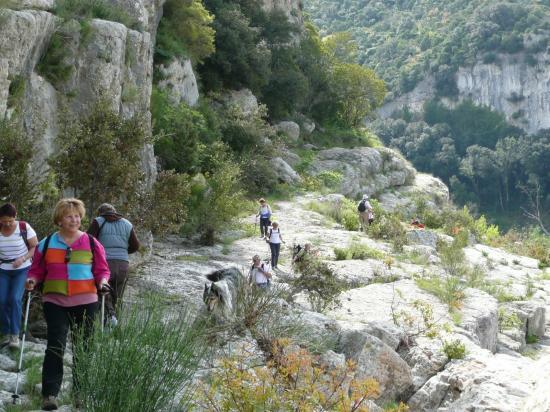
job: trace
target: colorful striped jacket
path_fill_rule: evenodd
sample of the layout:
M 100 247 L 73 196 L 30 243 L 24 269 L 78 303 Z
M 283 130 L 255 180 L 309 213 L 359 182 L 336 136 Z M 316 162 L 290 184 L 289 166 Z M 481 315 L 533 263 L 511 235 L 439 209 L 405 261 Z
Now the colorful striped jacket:
M 84 232 L 69 248 L 56 231 L 51 238 L 45 256 L 42 255 L 46 238 L 41 240 L 36 248 L 32 265 L 29 271 L 28 279 L 34 279 L 37 284 L 43 283 L 42 295 L 55 294 L 67 296 L 73 296 L 83 294 L 97 294 L 97 286 L 104 279 L 109 280 L 110 273 L 105 254 L 105 250 L 99 241 L 95 240 L 94 252 L 92 256 L 89 236 Z

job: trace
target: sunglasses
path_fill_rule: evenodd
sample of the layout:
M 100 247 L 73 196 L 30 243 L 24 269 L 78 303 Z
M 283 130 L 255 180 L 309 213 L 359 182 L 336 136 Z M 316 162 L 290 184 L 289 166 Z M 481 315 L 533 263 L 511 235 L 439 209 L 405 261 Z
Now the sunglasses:
M 67 263 L 70 261 L 71 257 L 72 250 L 71 247 L 67 247 L 65 256 L 64 260 L 66 264 Z

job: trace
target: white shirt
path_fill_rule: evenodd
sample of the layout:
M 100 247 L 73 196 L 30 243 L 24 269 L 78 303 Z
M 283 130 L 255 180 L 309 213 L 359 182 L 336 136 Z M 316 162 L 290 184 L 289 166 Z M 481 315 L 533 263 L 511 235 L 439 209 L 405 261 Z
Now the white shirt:
M 271 244 L 272 243 L 276 244 L 281 243 L 280 234 L 280 229 L 271 229 L 270 232 L 270 236 L 269 240 Z
M 267 278 L 263 272 L 256 267 L 251 268 L 251 274 L 253 277 L 254 281 L 256 284 L 260 284 L 267 283 L 269 279 Z M 268 273 L 268 269 L 264 263 L 262 263 L 260 267 Z
M 22 237 L 20 234 L 19 221 L 15 221 L 16 227 L 15 231 L 9 236 L 4 236 L 0 231 L 0 259 L 7 260 L 16 259 L 26 254 L 28 250 Z M 22 265 L 15 269 L 11 263 L 4 263 L 0 264 L 0 269 L 9 270 L 17 270 L 28 267 L 32 264 L 29 258 L 22 263 Z M 26 223 L 27 235 L 27 239 L 31 239 L 37 236 L 30 224 Z

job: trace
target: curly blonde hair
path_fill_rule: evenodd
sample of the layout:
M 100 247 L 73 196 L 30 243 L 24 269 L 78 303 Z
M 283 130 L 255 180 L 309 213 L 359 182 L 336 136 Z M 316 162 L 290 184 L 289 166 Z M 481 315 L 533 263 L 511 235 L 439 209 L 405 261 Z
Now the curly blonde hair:
M 81 200 L 74 198 L 64 198 L 59 201 L 56 205 L 54 209 L 53 216 L 53 221 L 57 226 L 60 222 L 67 213 L 73 210 L 76 210 L 82 219 L 84 217 L 86 212 L 84 204 Z

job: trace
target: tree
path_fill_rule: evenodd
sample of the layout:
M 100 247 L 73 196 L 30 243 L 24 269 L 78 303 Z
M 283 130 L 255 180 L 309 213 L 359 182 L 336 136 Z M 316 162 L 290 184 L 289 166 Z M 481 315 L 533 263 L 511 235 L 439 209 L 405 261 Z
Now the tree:
M 541 203 L 541 186 L 536 176 L 531 176 L 527 184 L 520 184 L 518 187 L 527 197 L 529 201 L 529 207 L 520 207 L 526 217 L 536 222 L 536 223 L 546 236 L 550 236 L 550 231 L 546 227 L 543 220 L 543 209 Z
M 64 189 L 72 189 L 75 195 L 86 203 L 91 213 L 102 202 L 116 203 L 124 212 L 132 208 L 133 195 L 143 180 L 144 174 L 141 168 L 141 152 L 146 144 L 152 141 L 145 133 L 146 129 L 138 115 L 130 119 L 125 119 L 111 109 L 105 101 L 94 105 L 86 117 L 68 119 L 55 141 L 57 148 L 56 154 L 50 159 L 50 165 L 57 175 L 60 187 Z
M 357 126 L 363 121 L 365 117 L 381 104 L 386 92 L 385 84 L 372 70 L 356 64 L 346 63 L 336 64 L 333 74 L 332 84 L 337 100 L 336 104 L 337 110 L 337 118 L 345 125 L 353 127 Z

